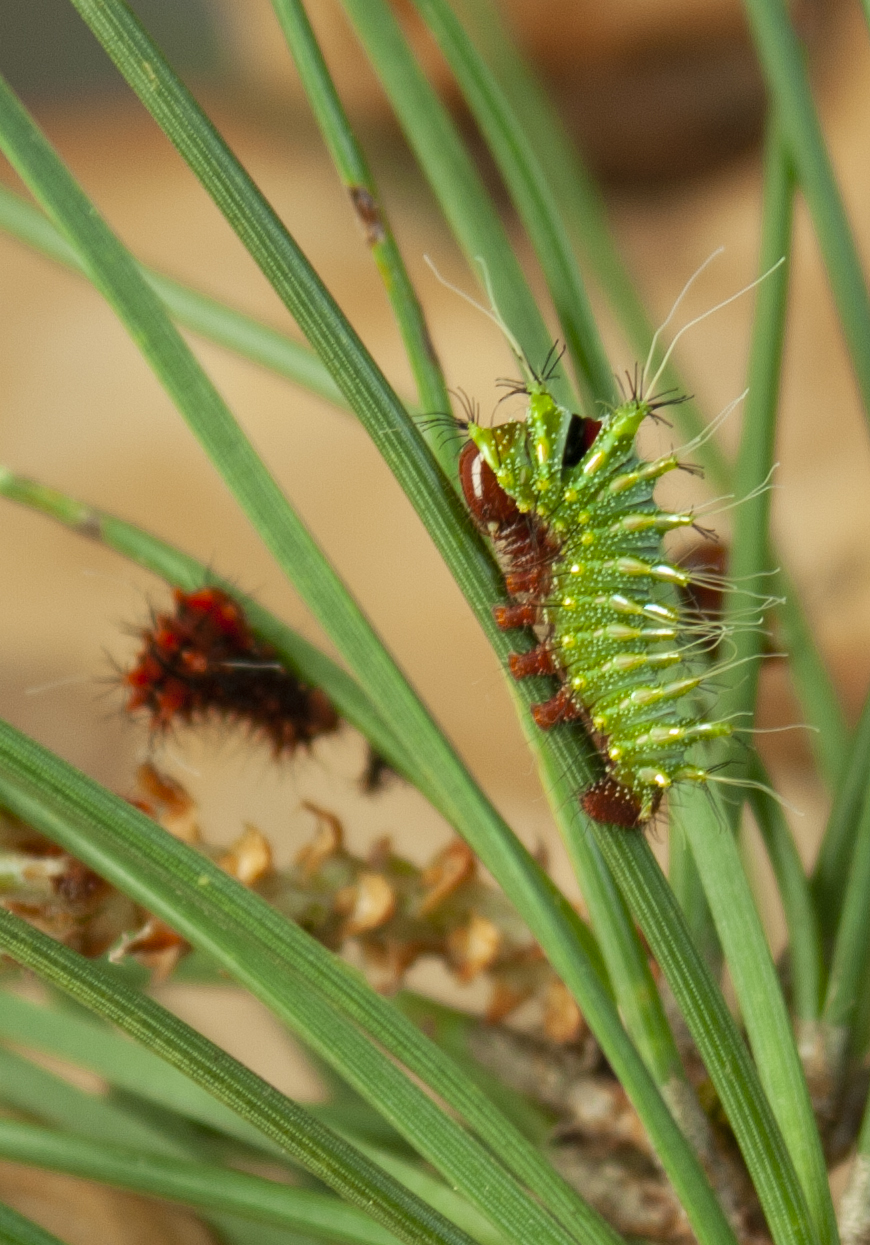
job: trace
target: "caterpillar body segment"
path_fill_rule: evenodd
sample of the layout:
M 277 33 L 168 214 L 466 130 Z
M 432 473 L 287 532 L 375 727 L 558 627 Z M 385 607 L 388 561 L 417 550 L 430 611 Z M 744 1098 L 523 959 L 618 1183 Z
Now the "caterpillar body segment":
M 515 678 L 553 673 L 561 685 L 553 697 L 532 709 L 537 724 L 545 730 L 570 719 L 581 719 L 589 729 L 603 761 L 606 773 L 581 794 L 581 805 L 593 819 L 629 828 L 642 826 L 655 814 L 664 793 L 678 782 L 707 782 L 710 772 L 686 757 L 689 750 L 732 733 L 730 723 L 705 720 L 698 691 L 706 676 L 699 658 L 721 638 L 721 628 L 689 607 L 679 593 L 694 582 L 693 571 L 669 561 L 662 543 L 667 532 L 693 525 L 693 514 L 660 509 L 652 495 L 658 479 L 681 465 L 674 453 L 647 463 L 636 455 L 635 442 L 640 425 L 664 403 L 635 393 L 596 422 L 573 416 L 561 450 L 565 413 L 549 394 L 544 380 L 529 381 L 527 418 L 486 429 L 471 421 L 460 459 L 460 475 L 467 503 L 478 526 L 492 540 L 512 599 L 494 610 L 500 628 L 534 627 L 540 643 L 528 653 L 514 654 L 509 665 Z

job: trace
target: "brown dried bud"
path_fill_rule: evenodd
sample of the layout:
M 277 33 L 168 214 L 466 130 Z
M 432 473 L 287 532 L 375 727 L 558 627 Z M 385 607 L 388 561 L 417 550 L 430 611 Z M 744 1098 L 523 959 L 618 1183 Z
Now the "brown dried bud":
M 119 962 L 130 954 L 151 971 L 154 982 L 166 980 L 188 948 L 186 940 L 158 917 L 150 917 L 138 932 L 126 938 L 109 955 L 111 962 Z
M 577 1041 L 584 1033 L 586 1026 L 579 1008 L 563 982 L 554 978 L 547 988 L 544 1003 L 544 1026 L 547 1036 L 553 1041 L 560 1044 Z
M 174 837 L 186 843 L 198 843 L 202 838 L 196 815 L 196 806 L 191 796 L 177 781 L 157 770 L 149 761 L 140 766 L 137 772 L 137 782 L 153 808 L 144 808 Z
M 109 892 L 109 884 L 77 859 L 65 856 L 66 867 L 51 880 L 56 894 L 65 903 L 74 909 L 90 905 Z
M 273 860 L 271 846 L 262 833 L 254 825 L 247 824 L 244 832 L 231 846 L 228 852 L 218 860 L 219 866 L 244 885 L 251 886 L 273 870 Z
M 318 820 L 318 832 L 314 840 L 304 846 L 296 856 L 295 862 L 309 879 L 317 873 L 326 860 L 339 853 L 343 847 L 343 827 L 338 817 L 326 810 L 308 801 L 303 801 L 303 807 L 315 814 Z
M 484 1017 L 489 1024 L 498 1024 L 525 1002 L 533 992 L 532 986 L 522 987 L 498 978 L 494 983 L 489 1003 Z
M 459 980 L 463 982 L 470 982 L 481 972 L 491 967 L 497 958 L 502 945 L 502 933 L 494 923 L 485 917 L 473 913 L 468 923 L 452 931 L 448 939 L 448 950 Z
M 423 871 L 421 879 L 426 891 L 419 904 L 418 915 L 422 917 L 428 916 L 440 906 L 446 898 L 475 875 L 475 858 L 471 850 L 464 841 L 456 839 L 438 854 L 428 867 Z
M 388 868 L 393 855 L 392 840 L 388 834 L 375 839 L 369 849 L 367 860 L 369 868 L 372 872 L 382 872 Z
M 396 896 L 392 888 L 382 875 L 374 873 L 363 873 L 359 877 L 355 887 L 345 889 L 353 891 L 353 905 L 350 909 L 344 932 L 345 936 L 353 936 L 374 930 L 385 924 L 394 914 L 396 906 Z
M 413 941 L 404 942 L 392 941 L 384 943 L 364 939 L 361 943 L 362 954 L 367 967 L 377 973 L 379 978 L 375 984 L 379 992 L 387 994 L 395 992 L 401 985 L 406 971 L 415 961 L 423 949 L 420 943 Z

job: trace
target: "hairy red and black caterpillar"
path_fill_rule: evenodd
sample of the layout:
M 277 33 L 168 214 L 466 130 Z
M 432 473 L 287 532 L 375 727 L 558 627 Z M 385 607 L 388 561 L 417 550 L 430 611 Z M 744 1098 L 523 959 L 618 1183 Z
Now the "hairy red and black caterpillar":
M 323 690 L 306 685 L 279 660 L 275 650 L 255 637 L 240 605 L 220 588 L 206 587 L 191 593 L 174 590 L 175 613 L 155 613 L 150 626 L 142 631 L 143 646 L 133 668 L 123 674 L 123 683 L 129 690 L 127 710 L 147 709 L 153 732 L 164 733 L 177 722 L 199 724 L 211 717 L 244 724 L 271 744 L 275 757 L 292 754 L 296 748 L 338 728 L 339 717 Z
M 515 389 L 528 397 L 527 417 L 487 429 L 470 419 L 460 461 L 460 480 L 474 522 L 493 542 L 512 601 L 495 609 L 500 628 L 535 627 L 540 641 L 530 652 L 512 654 L 509 665 L 514 678 L 552 674 L 561 684 L 554 697 L 533 707 L 534 719 L 543 730 L 574 718 L 584 721 L 603 761 L 606 773 L 581 794 L 581 805 L 592 819 L 628 828 L 642 826 L 655 814 L 664 793 L 680 782 L 706 783 L 711 771 L 687 760 L 687 751 L 696 743 L 732 734 L 732 723 L 705 719 L 696 694 L 707 673 L 698 658 L 721 637 L 721 626 L 692 608 L 676 591 L 712 578 L 667 560 L 662 546 L 665 533 L 695 524 L 692 512 L 664 512 L 653 499 L 654 484 L 666 473 L 683 466 L 674 453 L 646 463 L 633 448 L 640 424 L 674 399 L 646 397 L 636 377 L 627 400 L 594 421 L 571 415 L 563 451 L 557 451 L 567 414 L 550 395 L 546 370 Z

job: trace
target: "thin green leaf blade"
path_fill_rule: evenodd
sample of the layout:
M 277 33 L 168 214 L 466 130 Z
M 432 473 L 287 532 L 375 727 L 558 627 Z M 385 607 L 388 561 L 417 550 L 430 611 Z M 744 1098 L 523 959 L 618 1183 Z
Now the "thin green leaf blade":
M 343 0 L 344 8 L 382 84 L 407 139 L 476 278 L 481 279 L 479 259 L 483 261 L 498 312 L 519 343 L 526 358 L 540 367 L 552 345 L 552 339 L 535 303 L 499 217 L 476 168 L 446 110 L 415 61 L 394 14 L 386 0 Z M 558 399 L 570 409 L 574 406 L 571 390 L 565 379 L 556 377 L 553 386 Z
M 273 7 L 295 61 L 302 83 L 343 185 L 348 192 L 387 292 L 417 385 L 420 407 L 428 413 L 451 411 L 446 385 L 427 327 L 422 307 L 409 277 L 367 161 L 332 80 L 301 0 L 273 0 Z M 458 437 L 444 438 L 429 422 L 420 429 L 447 473 L 455 475 Z
M 868 693 L 851 745 L 845 752 L 845 765 L 842 751 L 838 760 L 842 771 L 835 798 L 814 870 L 812 885 L 823 936 L 829 940 L 834 937 L 843 909 L 843 898 L 851 873 L 850 865 L 854 851 L 861 810 L 865 802 L 867 775 L 870 770 L 870 693 Z
M 119 1088 L 250 1146 L 277 1152 L 279 1148 L 257 1128 L 149 1050 L 90 1020 L 55 1008 L 45 1007 L 5 990 L 0 997 L 0 1035 L 5 1040 L 58 1057 L 95 1073 L 115 1088 Z
M 850 731 L 831 676 L 819 652 L 817 643 L 811 631 L 795 585 L 783 570 L 773 579 L 773 591 L 783 600 L 777 611 L 782 634 L 783 647 L 789 653 L 789 672 L 806 722 L 814 728 L 809 742 L 819 770 L 829 789 L 838 796 L 844 758 L 850 749 Z
M 64 1245 L 59 1239 L 32 1221 L 23 1216 L 4 1203 L 0 1202 L 0 1240 L 6 1245 Z
M 749 390 L 735 478 L 735 492 L 745 499 L 736 516 L 730 573 L 735 585 L 726 600 L 725 616 L 734 646 L 733 668 L 725 673 L 721 703 L 723 715 L 748 724 L 753 722 L 764 636 L 758 628 L 738 626 L 746 601 L 764 597 L 768 561 L 771 494 L 765 486 L 773 469 L 776 426 L 788 290 L 788 263 L 780 261 L 790 254 L 795 176 L 778 117 L 770 126 L 766 145 L 760 271 L 768 274 L 758 289 L 748 374 Z M 692 828 L 693 849 L 726 956 L 759 1072 L 794 1162 L 821 1240 L 830 1243 L 837 1240 L 837 1227 L 822 1147 L 790 1020 L 762 926 L 730 835 L 700 835 Z M 749 767 L 737 757 L 736 779 Z
M 329 1196 L 222 1167 L 162 1156 L 107 1142 L 102 1143 L 32 1125 L 0 1120 L 0 1155 L 7 1160 L 61 1172 L 200 1209 L 237 1214 L 250 1219 L 306 1233 L 318 1239 L 350 1245 L 396 1245 L 397 1238 L 360 1209 Z
M 587 834 L 583 817 L 576 798 L 575 775 L 566 772 L 549 749 L 539 754 L 545 787 L 574 868 L 599 941 L 611 984 L 626 1025 L 657 1084 L 674 1111 L 678 1094 L 683 1106 L 692 1097 L 675 1042 L 649 965 L 649 961 L 629 912 L 593 837 Z M 687 1135 L 697 1135 L 704 1129 L 700 1119 L 691 1130 L 681 1111 L 674 1112 Z
M 506 1234 L 534 1235 L 558 1245 L 567 1234 L 509 1179 L 504 1168 L 411 1082 L 356 1026 L 359 1022 L 474 1120 L 475 1124 L 550 1200 L 564 1220 L 612 1245 L 616 1235 L 544 1162 L 536 1152 L 442 1053 L 320 945 L 205 858 L 167 834 L 136 809 L 101 788 L 7 726 L 0 726 L 0 801 L 53 838 L 212 955 L 317 1049 Z
M 595 418 L 599 403 L 615 399 L 614 377 L 596 325 L 581 273 L 557 207 L 533 148 L 528 143 L 506 96 L 462 28 L 447 0 L 415 0 L 416 8 L 430 28 L 455 77 L 499 167 L 542 268 L 586 402 L 586 413 Z M 531 360 L 534 369 L 542 367 L 542 361 Z
M 865 410 L 870 419 L 870 352 L 866 349 L 870 335 L 870 302 L 861 262 L 849 225 L 826 146 L 808 81 L 804 54 L 783 0 L 744 0 L 744 6 L 763 72 L 810 211 L 843 329 Z
M 778 1242 L 815 1242 L 819 1240 L 793 1163 L 752 1061 L 720 990 L 690 936 L 678 904 L 644 838 L 604 827 L 596 827 L 596 838 L 672 990 L 724 1108 L 761 1201 L 773 1239 Z M 734 843 L 719 824 L 708 824 L 701 815 L 708 805 L 702 799 L 683 823 L 688 827 L 698 824 L 698 837 Z M 704 868 L 712 858 L 702 855 L 698 865 L 709 897 L 710 887 Z M 720 887 L 723 907 L 735 888 L 729 883 Z M 721 913 L 713 908 L 721 935 Z M 729 852 L 725 868 L 734 869 Z M 695 835 L 691 845 L 698 860 Z
M 846 1071 L 846 1062 L 852 1052 L 852 1034 L 858 1009 L 859 994 L 864 987 L 870 958 L 870 904 L 866 901 L 870 888 L 870 786 L 865 779 L 864 803 L 857 824 L 847 880 L 843 894 L 841 915 L 837 927 L 823 1011 L 823 1019 L 829 1070 L 835 1086 L 841 1085 Z
M 311 349 L 264 324 L 208 296 L 165 275 L 141 266 L 144 275 L 178 323 L 307 389 L 334 405 L 345 406 L 344 398 L 329 373 Z M 42 212 L 6 186 L 0 186 L 0 228 L 45 256 L 76 272 L 84 274 L 86 269 L 75 251 Z
M 0 1099 L 6 1104 L 33 1115 L 61 1130 L 73 1132 L 99 1142 L 184 1156 L 186 1150 L 174 1144 L 172 1138 L 111 1103 L 106 1097 L 87 1093 L 27 1059 L 0 1047 Z M 0 1023 L 7 998 L 0 999 Z
M 820 930 L 809 884 L 792 834 L 780 804 L 761 787 L 771 788 L 770 778 L 759 759 L 754 757 L 749 778 L 760 786 L 749 791 L 749 801 L 776 878 L 789 935 L 790 975 L 795 1016 L 804 1033 L 799 1032 L 799 1047 L 817 1023 L 820 1011 L 824 970 Z
M 353 1204 L 367 1212 L 403 1240 L 441 1245 L 451 1239 L 458 1245 L 469 1245 L 470 1238 L 430 1209 L 300 1107 L 183 1022 L 112 974 L 44 935 L 13 914 L 0 910 L 0 944 L 7 954 L 131 1034 L 275 1140 L 308 1169 Z
M 253 1143 L 287 1158 L 284 1152 L 191 1081 L 177 1073 L 156 1056 L 107 1027 L 65 1011 L 61 1013 L 6 994 L 0 998 L 0 1033 L 6 1033 L 10 1000 L 25 1007 L 24 1034 L 12 1027 L 12 1036 L 48 1053 L 65 1055 L 78 1066 L 89 1066 L 116 1091 L 109 1097 L 87 1093 L 25 1059 L 0 1049 L 0 1097 L 61 1130 L 100 1143 L 110 1143 L 169 1156 L 198 1160 L 212 1151 L 191 1128 L 185 1136 L 184 1123 L 173 1109 L 159 1111 L 159 1128 L 130 1108 L 143 1102 L 178 1105 L 165 1082 L 184 1085 L 183 1103 L 204 1108 L 203 1119 L 215 1128 L 217 1113 L 224 1113 L 230 1123 L 251 1131 Z M 417 1165 L 361 1140 L 354 1122 L 349 1122 L 346 1102 L 332 1103 L 327 1114 L 321 1104 L 310 1109 L 314 1115 L 334 1128 L 398 1180 L 483 1245 L 497 1245 L 505 1240 L 478 1211 L 444 1184 Z M 325 1070 L 346 1088 L 327 1063 L 318 1060 L 318 1072 Z M 172 1134 L 164 1127 L 169 1118 L 176 1124 Z M 118 1093 L 118 1085 L 126 1085 L 128 1092 Z
M 788 292 L 794 189 L 794 173 L 777 124 L 770 125 L 765 155 L 764 195 L 759 269 L 762 279 L 758 289 L 750 352 L 743 424 L 734 480 L 735 495 L 743 500 L 736 511 L 728 571 L 732 585 L 725 600 L 725 620 L 734 649 L 732 670 L 726 671 L 724 718 L 735 714 L 738 731 L 745 721 L 750 727 L 754 717 L 763 634 L 758 627 L 741 624 L 748 603 L 764 600 L 769 561 L 771 492 L 767 485 L 774 466 L 774 451 Z

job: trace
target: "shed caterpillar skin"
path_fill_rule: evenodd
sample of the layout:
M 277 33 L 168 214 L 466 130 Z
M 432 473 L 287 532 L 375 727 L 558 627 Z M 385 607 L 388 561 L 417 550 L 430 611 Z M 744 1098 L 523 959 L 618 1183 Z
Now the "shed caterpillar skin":
M 272 647 L 255 638 L 241 605 L 220 588 L 206 586 L 192 593 L 174 590 L 174 612 L 154 613 L 150 627 L 141 629 L 142 647 L 132 668 L 122 673 L 128 711 L 147 710 L 153 735 L 165 734 L 178 721 L 194 725 L 213 717 L 247 725 L 253 734 L 268 741 L 276 758 L 288 754 L 339 727 L 338 715 L 322 689 L 307 685 L 280 661 Z
M 477 526 L 493 541 L 511 600 L 495 609 L 496 622 L 502 630 L 534 626 L 541 640 L 530 652 L 511 654 L 510 669 L 515 678 L 553 674 L 562 685 L 552 698 L 533 707 L 534 719 L 543 730 L 574 718 L 585 722 L 604 762 L 605 774 L 580 795 L 581 806 L 594 820 L 627 828 L 641 827 L 655 814 L 664 793 L 679 783 L 706 783 L 711 771 L 686 759 L 695 744 L 733 734 L 733 724 L 703 717 L 697 690 L 715 670 L 704 670 L 698 658 L 721 638 L 721 627 L 691 609 L 678 590 L 711 578 L 668 561 L 662 544 L 666 533 L 695 524 L 692 512 L 667 512 L 652 497 L 657 480 L 683 465 L 673 453 L 649 462 L 638 458 L 634 446 L 639 426 L 669 400 L 644 397 L 636 379 L 626 401 L 604 414 L 600 423 L 572 415 L 564 451 L 557 452 L 566 413 L 548 392 L 546 371 L 521 387 L 529 397 L 526 418 L 486 429 L 470 420 L 460 459 L 460 477 L 465 499 Z

